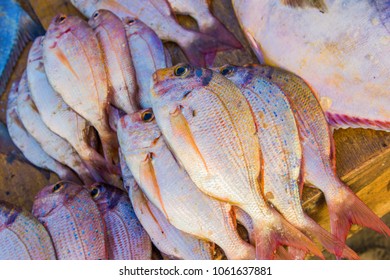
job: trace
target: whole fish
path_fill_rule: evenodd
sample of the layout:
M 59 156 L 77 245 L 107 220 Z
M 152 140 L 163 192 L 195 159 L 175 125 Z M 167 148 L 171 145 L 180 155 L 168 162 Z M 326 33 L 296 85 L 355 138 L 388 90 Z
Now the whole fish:
M 242 28 L 252 45 L 253 49 L 261 61 L 273 66 L 277 66 L 292 72 L 303 78 L 318 95 L 323 109 L 330 124 L 336 127 L 360 127 L 390 131 L 390 78 L 390 22 L 390 2 L 386 0 L 367 0 L 351 1 L 337 0 L 317 1 L 303 0 L 287 1 L 265 0 L 233 0 L 233 6 Z M 313 6 L 303 9 L 296 6 Z M 296 5 L 285 5 L 295 3 Z
M 265 199 L 275 206 L 284 217 L 296 227 L 310 236 L 316 237 L 327 250 L 340 258 L 343 254 L 343 243 L 320 226 L 305 213 L 302 207 L 300 197 L 301 185 L 301 173 L 302 151 L 298 129 L 292 109 L 286 96 L 279 87 L 248 68 L 227 65 L 220 69 L 220 73 L 232 81 L 238 86 L 250 105 L 256 122 L 257 133 L 264 162 L 262 167 L 263 173 L 263 192 Z M 354 252 L 347 248 L 343 257 L 354 258 L 359 258 Z
M 17 112 L 18 83 L 14 83 L 12 86 L 8 96 L 8 100 L 6 116 L 7 126 L 9 134 L 12 140 L 26 158 L 29 161 L 36 166 L 45 169 L 49 170 L 57 174 L 61 179 L 74 179 L 75 177 L 72 171 L 55 160 L 48 155 L 34 138 L 27 132 L 20 119 Z
M 139 88 L 137 96 L 137 100 L 141 108 L 151 108 L 150 93 L 150 85 L 152 80 L 152 76 L 155 71 L 159 69 L 168 67 L 167 60 L 171 59 L 166 57 L 166 53 L 163 44 L 154 31 L 141 21 L 133 18 L 126 17 L 123 21 L 125 25 L 125 28 L 136 73 L 137 82 Z
M 268 79 L 279 86 L 284 92 L 289 100 L 296 117 L 301 140 L 304 160 L 303 164 L 304 178 L 306 183 L 314 187 L 318 188 L 324 193 L 327 204 L 330 217 L 331 232 L 343 242 L 346 238 L 351 224 L 357 224 L 369 227 L 379 232 L 390 235 L 390 230 L 338 177 L 336 170 L 336 156 L 333 137 L 326 120 L 326 118 L 316 97 L 309 86 L 299 77 L 287 71 L 269 66 L 257 65 L 248 66 L 251 72 Z
M 0 97 L 5 89 L 8 80 L 11 75 L 12 70 L 25 46 L 29 41 L 40 35 L 44 34 L 44 30 L 40 24 L 31 19 L 31 18 L 22 8 L 16 0 L 10 0 L 6 1 L 0 1 L 0 57 Z
M 194 182 L 201 190 L 218 199 L 239 207 L 251 216 L 254 224 L 256 240 L 256 258 L 261 259 L 272 259 L 274 250 L 281 244 L 299 248 L 306 251 L 310 251 L 317 255 L 322 256 L 318 248 L 303 234 L 290 224 L 275 210 L 266 203 L 261 193 L 262 187 L 260 170 L 263 163 L 254 119 L 250 108 L 245 98 L 234 84 L 220 74 L 208 69 L 194 68 L 188 65 L 179 64 L 175 67 L 159 70 L 154 75 L 154 83 L 152 93 L 153 110 L 158 124 L 167 142 Z
M 102 144 L 107 163 L 112 165 L 116 161 L 117 145 L 117 141 L 116 136 L 111 129 L 108 123 L 107 109 L 109 97 L 108 92 L 107 76 L 105 70 L 103 55 L 96 37 L 91 27 L 79 17 L 60 14 L 53 18 L 43 41 L 43 56 L 46 74 L 50 83 L 53 87 L 62 97 L 69 106 L 86 119 L 96 128 L 99 134 Z M 110 169 L 115 170 L 114 165 Z
M 128 192 L 135 213 L 140 222 L 148 233 L 154 245 L 164 254 L 170 258 L 177 259 L 209 260 L 213 259 L 213 246 L 208 242 L 202 241 L 192 236 L 177 229 L 168 222 L 163 213 L 154 206 L 145 196 L 142 191 L 138 186 L 133 176 L 124 159 L 122 151 L 119 151 L 120 159 L 120 163 L 122 174 L 124 187 Z
M 225 26 L 210 12 L 210 0 L 167 0 L 174 12 L 181 14 L 188 15 L 195 19 L 197 22 L 200 32 L 204 33 L 210 36 L 217 38 L 220 42 L 237 49 L 242 47 L 239 41 L 235 38 L 233 34 L 227 30 Z
M 107 249 L 106 236 L 104 223 L 101 215 L 95 203 L 90 196 L 89 191 L 81 186 L 71 182 L 63 181 L 58 182 L 58 183 L 44 187 L 37 195 L 34 202 L 32 212 L 35 217 L 42 223 L 49 233 L 52 239 L 58 259 L 69 259 L 73 260 L 80 259 L 107 259 Z
M 231 47 L 222 45 L 216 38 L 193 31 L 184 29 L 175 19 L 170 7 L 166 0 L 134 0 L 130 1 L 122 0 L 102 0 L 98 1 L 80 0 L 71 0 L 72 4 L 83 13 L 86 17 L 90 18 L 96 10 L 103 9 L 109 10 L 121 18 L 130 17 L 139 19 L 155 31 L 162 40 L 176 42 L 184 52 L 190 62 L 195 65 L 205 65 L 204 55 L 208 53 L 214 53 L 221 50 L 231 49 Z
M 198 189 L 185 171 L 181 168 L 163 140 L 161 132 L 153 118 L 153 112 L 148 109 L 121 118 L 118 130 L 118 139 L 127 164 L 139 185 L 148 198 L 166 217 L 171 224 L 181 230 L 197 237 L 217 244 L 225 253 L 228 259 L 255 259 L 254 247 L 243 241 L 236 230 L 235 220 L 232 214 L 231 206 L 211 198 Z
M 135 100 L 137 88 L 135 73 L 124 26 L 120 18 L 108 10 L 98 10 L 93 14 L 88 23 L 93 28 L 102 49 L 108 77 L 111 93 L 111 102 L 113 105 L 129 114 L 133 113 L 138 107 Z
M 0 201 L 0 260 L 54 260 L 56 257 L 52 242 L 48 233 L 45 228 L 41 225 L 37 219 L 33 217 L 30 213 L 4 201 Z
M 105 223 L 107 235 L 108 258 L 112 260 L 144 260 L 151 259 L 151 255 L 152 247 L 150 238 L 138 220 L 135 214 L 127 193 L 113 186 L 105 184 L 96 183 L 89 187 L 91 196 L 96 203 Z
M 90 173 L 96 181 L 103 181 L 100 174 L 104 175 L 106 172 L 106 161 L 99 153 L 90 146 L 89 141 L 89 132 L 93 131 L 93 127 L 82 117 L 66 104 L 60 95 L 53 89 L 48 80 L 45 72 L 43 60 L 43 43 L 44 37 L 38 37 L 35 40 L 29 52 L 26 71 L 27 73 L 29 87 L 32 98 L 36 106 L 43 121 L 49 129 L 70 143 L 77 152 L 87 167 Z
M 31 97 L 30 91 L 29 91 L 26 72 L 25 71 L 19 84 L 19 91 L 17 103 L 17 109 L 18 115 L 23 125 L 27 131 L 40 145 L 47 154 L 59 162 L 69 167 L 77 173 L 84 183 L 88 184 L 92 183 L 93 180 L 90 175 L 88 170 L 77 153 L 69 143 L 49 129 L 42 120 L 37 108 Z

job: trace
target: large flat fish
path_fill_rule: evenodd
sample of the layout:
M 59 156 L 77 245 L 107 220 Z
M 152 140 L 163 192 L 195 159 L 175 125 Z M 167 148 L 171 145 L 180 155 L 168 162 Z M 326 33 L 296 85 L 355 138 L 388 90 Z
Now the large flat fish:
M 135 214 L 127 193 L 115 187 L 106 184 L 96 183 L 89 187 L 90 193 L 93 199 L 96 203 L 105 223 L 107 235 L 107 240 L 108 258 L 111 260 L 144 260 L 151 259 L 152 246 L 151 241 L 147 233 L 140 223 Z
M 381 233 L 390 235 L 390 230 L 339 178 L 336 171 L 336 156 L 333 137 L 324 114 L 318 101 L 311 89 L 304 80 L 290 72 L 280 69 L 268 66 L 260 65 L 250 65 L 251 72 L 257 75 L 260 75 L 278 85 L 290 100 L 290 104 L 296 117 L 301 140 L 304 160 L 303 163 L 304 179 L 307 184 L 320 189 L 324 193 L 327 204 L 330 217 L 331 232 L 343 242 L 346 238 L 351 224 L 357 224 L 371 228 Z
M 230 81 L 220 74 L 208 69 L 194 68 L 188 65 L 179 64 L 175 67 L 159 70 L 154 75 L 154 81 L 152 93 L 152 103 L 157 122 L 167 142 L 196 185 L 204 192 L 218 199 L 239 207 L 251 216 L 254 224 L 256 240 L 256 258 L 261 259 L 274 259 L 274 252 L 281 244 L 296 247 L 306 251 L 310 251 L 317 255 L 322 256 L 318 248 L 302 233 L 285 220 L 276 210 L 270 207 L 264 199 L 261 191 L 262 185 L 260 170 L 263 162 L 258 139 L 256 125 L 251 108 L 239 89 Z
M 262 191 L 267 201 L 274 205 L 285 218 L 300 230 L 312 237 L 316 237 L 328 251 L 335 254 L 339 257 L 343 256 L 344 244 L 320 226 L 305 213 L 301 204 L 301 173 L 302 151 L 299 132 L 293 111 L 286 96 L 278 86 L 259 75 L 250 68 L 231 66 L 227 65 L 220 69 L 220 73 L 236 84 L 250 104 L 257 126 L 257 133 L 264 161 L 263 166 L 263 182 Z M 346 249 L 343 257 L 358 258 L 352 250 Z
M 93 30 L 87 23 L 77 16 L 68 16 L 61 14 L 53 18 L 50 24 L 43 43 L 43 57 L 45 70 L 48 80 L 53 87 L 62 97 L 68 105 L 92 124 L 98 132 L 102 143 L 104 153 L 107 160 L 107 165 L 112 165 L 117 161 L 117 141 L 115 133 L 111 129 L 108 122 L 107 108 L 109 105 L 109 97 L 107 77 L 104 62 L 103 55 L 97 38 Z M 111 170 L 115 170 L 114 165 Z
M 151 110 L 147 109 L 122 118 L 118 130 L 119 143 L 127 164 L 139 185 L 148 198 L 166 217 L 171 224 L 181 230 L 202 239 L 216 244 L 221 247 L 228 259 L 255 259 L 255 250 L 253 246 L 243 241 L 236 230 L 236 224 L 230 205 L 216 200 L 206 195 L 197 188 L 183 168 L 179 165 L 164 141 L 160 130 L 155 121 Z
M 37 195 L 34 202 L 32 212 L 35 217 L 42 223 L 49 233 L 53 242 L 58 259 L 83 260 L 88 260 L 107 259 L 108 255 L 107 252 L 106 235 L 104 221 L 95 203 L 92 199 L 88 190 L 81 186 L 71 182 L 63 181 L 44 187 Z
M 205 65 L 205 54 L 214 52 L 221 50 L 231 49 L 232 47 L 221 44 L 216 38 L 197 32 L 185 29 L 177 22 L 172 12 L 168 2 L 165 0 L 134 0 L 130 1 L 124 0 L 102 0 L 98 1 L 80 0 L 70 0 L 86 17 L 90 18 L 96 10 L 103 9 L 110 10 L 118 16 L 122 18 L 128 17 L 137 18 L 146 24 L 155 31 L 162 40 L 176 42 L 184 52 L 190 62 L 195 65 Z
M 0 3 L 0 97 L 5 89 L 8 80 L 11 75 L 11 72 L 26 44 L 36 37 L 45 33 L 43 27 L 38 23 L 31 19 L 31 18 L 22 8 L 16 0 L 2 0 Z
M 0 200 L 0 260 L 52 260 L 56 259 L 54 248 L 50 237 L 47 231 L 35 217 L 30 213 L 20 208 L 6 202 Z
M 12 86 L 8 96 L 8 101 L 6 115 L 7 126 L 10 137 L 14 143 L 24 155 L 26 159 L 36 166 L 45 169 L 49 170 L 57 174 L 62 179 L 74 179 L 73 172 L 69 169 L 49 156 L 42 148 L 36 140 L 27 132 L 20 119 L 17 112 L 18 83 L 14 83 Z
M 191 235 L 179 230 L 169 223 L 162 212 L 148 200 L 137 184 L 133 176 L 124 159 L 123 153 L 120 151 L 120 160 L 124 187 L 128 192 L 135 213 L 140 222 L 148 233 L 154 245 L 165 255 L 172 259 L 195 260 L 211 260 L 214 256 L 214 248 L 210 243 L 198 239 Z
M 304 0 L 288 1 L 266 0 L 262 1 L 254 0 L 233 0 L 233 6 L 242 28 L 251 44 L 253 49 L 262 62 L 288 70 L 303 78 L 318 95 L 322 107 L 325 112 L 329 123 L 335 127 L 360 127 L 390 131 L 390 47 L 390 2 L 386 0 L 360 0 L 352 1 L 338 0 L 314 1 Z M 308 6 L 304 10 L 295 6 Z M 318 3 L 313 7 L 309 7 L 311 3 Z M 284 4 L 295 2 L 294 6 Z
M 124 26 L 120 18 L 108 10 L 98 10 L 93 14 L 88 23 L 93 28 L 102 49 L 108 77 L 111 99 L 111 103 L 128 114 L 132 113 L 138 109 L 138 106 L 135 101 L 136 97 L 137 86 L 134 68 Z

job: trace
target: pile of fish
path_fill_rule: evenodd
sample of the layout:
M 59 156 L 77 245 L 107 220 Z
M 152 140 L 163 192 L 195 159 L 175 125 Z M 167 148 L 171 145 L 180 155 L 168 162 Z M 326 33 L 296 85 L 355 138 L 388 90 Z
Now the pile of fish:
M 206 1 L 93 1 L 71 0 L 74 5 L 90 20 L 61 14 L 53 18 L 45 35 L 36 38 L 29 52 L 26 69 L 19 82 L 13 84 L 8 96 L 7 125 L 12 140 L 30 162 L 39 167 L 53 171 L 64 181 L 43 188 L 36 196 L 32 214 L 6 203 L 0 204 L 0 249 L 0 259 L 152 259 L 152 242 L 165 259 L 303 259 L 310 254 L 323 258 L 322 247 L 339 258 L 358 259 L 357 254 L 344 244 L 351 224 L 359 224 L 390 236 L 390 230 L 336 175 L 334 142 L 327 118 L 316 95 L 304 80 L 291 72 L 267 65 L 224 66 L 219 68 L 203 68 L 210 64 L 218 51 L 241 47 L 240 43 L 209 11 Z M 304 183 L 319 189 L 324 193 L 330 216 L 331 232 L 326 231 L 305 213 L 300 202 Z M 172 67 L 171 57 L 160 40 L 177 42 L 190 61 Z M 198 21 L 199 31 L 188 31 L 176 22 L 172 11 L 190 15 Z M 238 223 L 246 229 L 248 238 L 244 239 L 238 228 Z

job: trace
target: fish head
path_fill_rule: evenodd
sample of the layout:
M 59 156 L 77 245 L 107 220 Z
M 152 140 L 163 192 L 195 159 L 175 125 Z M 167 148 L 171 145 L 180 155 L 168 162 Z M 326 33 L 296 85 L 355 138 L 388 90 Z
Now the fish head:
M 120 23 L 120 20 L 115 14 L 108 10 L 102 9 L 98 9 L 100 10 L 97 10 L 93 13 L 88 22 L 89 25 L 94 29 L 102 25 L 104 25 L 114 21 L 119 21 Z
M 127 36 L 129 37 L 133 35 L 145 33 L 143 32 L 149 32 L 150 28 L 144 23 L 140 20 L 132 17 L 126 17 L 122 20 L 125 27 Z
M 122 144 L 127 146 L 128 150 L 133 151 L 135 153 L 146 150 L 148 151 L 156 145 L 160 141 L 157 141 L 161 138 L 162 134 L 155 120 L 153 111 L 150 109 L 144 109 L 136 112 L 130 115 L 123 116 L 120 120 L 118 130 L 122 133 L 126 133 L 126 138 L 124 138 L 127 143 L 120 143 L 122 148 Z
M 22 209 L 12 204 L 5 201 L 0 201 L 0 229 L 2 229 L 4 225 L 6 227 L 10 225 L 15 221 L 17 217 L 22 211 Z
M 114 208 L 123 197 L 126 197 L 126 194 L 121 190 L 115 187 L 108 184 L 102 183 L 95 183 L 89 187 L 88 188 L 90 192 L 90 194 L 93 200 L 94 200 L 98 207 L 101 212 L 104 213 Z
M 43 46 L 44 36 L 40 36 L 35 39 L 30 49 L 28 56 L 28 61 L 29 63 L 34 61 L 41 60 L 42 60 L 42 54 L 43 56 L 42 50 Z
M 79 185 L 69 181 L 60 181 L 56 183 L 45 187 L 36 195 L 34 202 L 32 211 L 34 216 L 38 218 L 42 218 L 48 216 L 50 213 L 59 208 L 78 195 L 84 188 Z
M 81 18 L 77 16 L 72 16 L 64 14 L 59 14 L 53 18 L 48 28 L 47 32 L 45 36 L 45 41 L 49 44 L 50 48 L 54 48 L 56 45 L 56 43 L 64 37 L 68 37 L 66 35 L 73 30 L 74 30 L 85 24 Z
M 94 13 L 96 9 L 96 5 L 98 5 L 101 0 L 71 0 L 71 3 L 82 13 L 86 16 L 89 17 Z
M 252 78 L 255 70 L 254 69 L 252 65 L 249 65 L 244 67 L 231 65 L 228 64 L 216 69 L 214 69 L 222 75 L 230 80 L 236 85 L 240 87 L 244 87 L 252 81 Z

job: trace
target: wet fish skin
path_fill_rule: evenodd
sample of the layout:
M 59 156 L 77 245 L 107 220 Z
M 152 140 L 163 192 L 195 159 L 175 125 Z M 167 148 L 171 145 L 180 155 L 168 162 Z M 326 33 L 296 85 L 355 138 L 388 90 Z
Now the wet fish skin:
M 60 181 L 58 183 L 44 187 L 37 195 L 34 202 L 32 212 L 35 217 L 43 224 L 49 233 L 52 239 L 58 259 L 107 259 L 106 229 L 101 215 L 95 203 L 92 199 L 88 190 L 81 186 L 68 181 Z
M 135 214 L 127 193 L 113 186 L 107 185 L 108 184 L 95 183 L 89 187 L 90 192 L 93 199 L 96 203 L 103 218 L 106 226 L 108 247 L 108 258 L 111 260 L 144 260 L 151 259 L 151 255 L 152 247 L 150 238 L 138 220 Z
M 139 90 L 137 96 L 137 100 L 141 108 L 150 108 L 152 105 L 150 99 L 150 86 L 152 78 L 151 78 L 154 72 L 159 69 L 168 67 L 166 53 L 162 42 L 154 31 L 141 21 L 137 19 L 126 17 L 123 21 L 125 25 L 126 34 L 129 44 L 136 73 L 136 77 Z
M 24 155 L 28 161 L 38 167 L 49 170 L 57 174 L 61 179 L 74 178 L 72 171 L 68 168 L 64 166 L 52 158 L 46 153 L 35 139 L 27 132 L 22 123 L 18 115 L 17 110 L 18 83 L 14 83 L 12 86 L 8 96 L 8 99 L 6 115 L 6 119 L 8 131 L 11 138 L 14 143 Z
M 38 220 L 33 217 L 32 214 L 22 209 L 4 201 L 0 201 L 0 260 L 55 260 L 56 257 L 53 245 L 49 235 L 45 228 L 40 224 Z
M 28 83 L 31 95 L 43 121 L 49 129 L 70 143 L 77 152 L 93 177 L 95 181 L 104 181 L 100 174 L 105 174 L 106 162 L 104 158 L 95 150 L 89 145 L 88 140 L 89 132 L 93 129 L 88 122 L 65 103 L 60 94 L 55 91 L 50 84 L 47 78 L 43 61 L 43 36 L 36 38 L 29 52 L 26 71 L 27 71 Z
M 231 206 L 211 198 L 198 189 L 184 170 L 177 162 L 165 143 L 161 133 L 155 121 L 149 119 L 144 121 L 142 116 L 154 114 L 149 108 L 121 118 L 118 133 L 119 142 L 128 166 L 142 190 L 148 198 L 166 217 L 169 222 L 178 229 L 193 235 L 200 239 L 212 242 L 222 248 L 228 259 L 255 259 L 254 247 L 243 241 L 236 230 L 236 225 Z
M 154 113 L 158 124 L 167 142 L 194 182 L 201 190 L 218 199 L 239 207 L 249 214 L 254 222 L 256 234 L 256 257 L 260 259 L 270 259 L 274 257 L 274 250 L 281 244 L 297 247 L 306 251 L 310 251 L 317 255 L 322 256 L 321 252 L 309 239 L 290 224 L 277 212 L 268 206 L 261 193 L 260 172 L 262 161 L 255 123 L 251 110 L 245 98 L 234 84 L 220 74 L 208 69 L 194 68 L 188 65 L 179 64 L 175 67 L 159 70 L 153 75 L 154 81 L 151 97 Z
M 133 113 L 138 107 L 135 100 L 135 96 L 137 91 L 137 86 L 134 67 L 133 68 L 132 58 L 126 36 L 126 33 L 121 19 L 111 12 L 107 10 L 99 10 L 94 12 L 88 23 L 93 28 L 102 49 L 108 77 L 111 93 L 111 102 L 113 105 L 129 114 Z
M 92 29 L 87 23 L 77 16 L 70 16 L 59 14 L 51 21 L 43 43 L 43 56 L 46 74 L 49 81 L 52 86 L 62 97 L 67 104 L 79 114 L 91 123 L 97 130 L 101 139 L 104 153 L 107 161 L 107 165 L 113 165 L 117 160 L 116 156 L 117 148 L 116 136 L 110 128 L 106 111 L 109 99 L 107 77 L 105 70 L 102 52 L 100 48 L 99 43 Z M 118 171 L 114 166 L 110 166 L 111 171 Z
M 390 230 L 339 178 L 336 171 L 336 157 L 333 137 L 319 102 L 311 88 L 307 85 L 303 79 L 292 73 L 278 68 L 262 65 L 249 65 L 252 71 L 277 84 L 284 92 L 290 101 L 290 104 L 294 111 L 297 121 L 301 139 L 304 159 L 303 163 L 304 177 L 306 183 L 321 190 L 324 194 L 328 206 L 331 224 L 331 232 L 341 240 L 345 241 L 351 224 L 359 224 L 373 229 L 389 236 Z
M 336 1 L 325 1 L 327 9 L 323 14 L 318 9 L 312 8 L 303 9 L 295 7 L 288 7 L 279 1 L 233 0 L 233 6 L 241 26 L 258 57 L 265 57 L 259 62 L 285 69 L 303 78 L 318 95 L 323 109 L 326 113 L 328 122 L 335 128 L 365 128 L 390 131 L 390 97 L 389 93 L 390 83 L 390 59 L 388 55 L 390 51 L 389 37 L 390 27 L 390 19 L 389 15 L 390 5 L 388 0 Z M 290 46 L 289 51 L 285 51 L 286 44 Z
M 27 132 L 36 140 L 47 154 L 64 165 L 69 167 L 79 175 L 81 180 L 85 183 L 91 183 L 93 180 L 90 175 L 88 170 L 77 153 L 68 142 L 50 130 L 42 120 L 39 112 L 35 104 L 32 99 L 30 91 L 28 87 L 27 74 L 25 71 L 19 84 L 19 91 L 17 103 L 17 111 L 20 119 Z M 80 181 L 75 175 L 73 181 L 78 182 Z
M 302 188 L 301 177 L 302 150 L 298 128 L 293 112 L 288 99 L 279 87 L 256 73 L 250 68 L 227 65 L 220 68 L 220 73 L 236 84 L 249 103 L 256 121 L 257 133 L 264 161 L 262 168 L 263 184 L 262 188 L 265 199 L 275 206 L 284 217 L 297 228 L 312 237 L 316 237 L 328 251 L 339 257 L 358 258 L 357 254 L 347 247 L 344 251 L 344 244 L 321 227 L 305 213 L 302 207 L 300 196 Z
M 87 17 L 90 18 L 96 10 L 103 9 L 109 10 L 114 13 L 122 19 L 128 17 L 137 18 L 146 24 L 155 31 L 162 40 L 175 42 L 180 46 L 191 63 L 195 65 L 205 65 L 205 54 L 230 49 L 232 47 L 223 45 L 213 37 L 193 31 L 184 29 L 175 19 L 173 15 L 170 7 L 166 0 L 136 0 L 132 1 L 118 0 L 103 0 L 99 1 L 77 0 L 71 0 L 72 4 Z
M 27 43 L 36 37 L 42 35 L 45 31 L 41 25 L 33 20 L 31 18 L 22 8 L 16 0 L 12 0 L 8 1 L 1 1 L 0 4 L 0 54 L 1 52 L 0 61 L 0 97 L 5 89 L 8 80 L 11 75 L 13 67 L 16 63 L 19 56 Z

